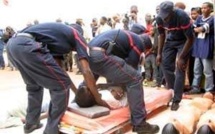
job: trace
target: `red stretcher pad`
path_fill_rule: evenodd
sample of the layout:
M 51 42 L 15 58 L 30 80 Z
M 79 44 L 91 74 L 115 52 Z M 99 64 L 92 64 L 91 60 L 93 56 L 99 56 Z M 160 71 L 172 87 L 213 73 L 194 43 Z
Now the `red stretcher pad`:
M 66 112 L 62 118 L 61 124 L 60 131 L 69 133 L 70 129 L 72 131 L 79 131 L 79 132 L 95 134 L 101 133 L 105 133 L 112 129 L 113 129 L 125 123 L 130 121 L 130 116 L 129 109 L 128 107 L 124 107 L 116 110 L 111 110 L 109 115 L 103 116 L 98 118 L 92 119 L 67 111 Z M 156 109 L 160 107 L 168 104 L 172 97 L 172 91 L 168 90 L 147 89 L 146 89 L 144 89 L 144 97 L 147 113 L 149 113 Z

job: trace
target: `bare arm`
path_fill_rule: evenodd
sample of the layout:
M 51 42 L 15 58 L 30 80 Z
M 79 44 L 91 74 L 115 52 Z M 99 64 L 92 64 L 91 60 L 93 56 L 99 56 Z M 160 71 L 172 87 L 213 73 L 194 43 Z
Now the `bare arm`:
M 185 58 L 190 50 L 193 44 L 194 38 L 195 37 L 190 37 L 186 36 L 187 40 L 185 43 L 185 44 L 181 53 L 179 56 L 179 58 Z
M 162 50 L 164 45 L 165 39 L 165 34 L 160 34 L 158 40 L 159 40 L 158 43 L 158 54 L 161 55 L 162 54 Z
M 156 60 L 158 66 L 159 65 L 160 65 L 162 58 L 161 53 L 162 55 L 162 50 L 164 45 L 165 39 L 165 33 L 161 34 L 160 34 L 158 38 L 158 52 Z
M 55 57 L 54 58 L 55 60 L 60 67 L 63 68 L 63 66 L 62 59 Z M 77 90 L 77 89 L 73 82 L 71 80 L 71 86 L 70 86 L 73 92 L 76 94 Z
M 186 35 L 187 40 L 186 41 L 181 53 L 180 54 L 177 61 L 177 66 L 180 70 L 185 71 L 186 67 L 186 64 L 185 59 L 188 54 L 189 53 L 191 48 L 193 44 L 194 37 L 189 36 L 191 37 L 189 37 Z

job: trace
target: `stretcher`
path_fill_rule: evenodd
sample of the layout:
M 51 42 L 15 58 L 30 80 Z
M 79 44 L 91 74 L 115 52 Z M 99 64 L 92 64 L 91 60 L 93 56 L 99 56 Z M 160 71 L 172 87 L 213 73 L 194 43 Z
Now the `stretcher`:
M 128 106 L 125 107 L 110 111 L 110 114 L 97 118 L 91 119 L 93 118 L 88 118 L 67 110 L 61 120 L 60 127 L 60 131 L 67 134 L 109 134 L 123 129 L 126 127 L 130 126 L 130 115 Z M 160 107 L 168 104 L 172 97 L 172 91 L 168 90 L 160 90 L 148 88 L 147 88 L 145 89 L 144 90 L 144 97 L 146 108 L 146 110 L 148 114 Z

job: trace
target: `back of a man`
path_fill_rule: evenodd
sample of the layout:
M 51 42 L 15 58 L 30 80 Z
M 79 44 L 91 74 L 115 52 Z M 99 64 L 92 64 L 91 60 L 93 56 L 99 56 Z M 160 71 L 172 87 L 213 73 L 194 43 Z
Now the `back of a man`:
M 91 91 L 97 90 L 93 76 L 90 70 L 88 61 L 87 44 L 83 36 L 81 36 L 77 30 L 73 28 L 63 24 L 59 23 L 42 23 L 40 24 L 34 25 L 26 28 L 20 32 L 16 34 L 9 40 L 7 44 L 7 48 L 8 56 L 11 61 L 19 70 L 26 85 L 26 90 L 28 93 L 28 102 L 26 119 L 26 123 L 24 127 L 24 133 L 30 133 L 36 129 L 40 128 L 42 125 L 39 119 L 41 108 L 43 96 L 43 88 L 49 89 L 49 91 L 51 98 L 48 114 L 48 118 L 44 134 L 59 134 L 59 128 L 58 128 L 60 120 L 66 110 L 69 99 L 69 90 L 73 83 L 67 73 L 62 69 L 59 58 L 73 50 L 77 52 L 78 57 L 83 73 L 84 77 L 87 82 L 87 85 Z M 100 96 L 94 92 L 93 93 L 94 97 L 96 98 L 96 102 L 100 105 L 107 106 L 105 102 L 101 100 Z M 74 94 L 76 92 L 75 86 L 73 87 Z
M 90 51 L 90 66 L 97 79 L 100 75 L 106 78 L 108 82 L 109 82 L 115 86 L 124 86 L 127 93 L 128 103 L 130 108 L 131 118 L 131 122 L 133 126 L 133 131 L 139 133 L 148 133 L 153 134 L 159 132 L 159 127 L 156 125 L 152 125 L 146 122 L 146 114 L 145 105 L 143 97 L 143 93 L 142 78 L 141 74 L 139 73 L 137 69 L 139 62 L 140 56 L 144 49 L 145 44 L 141 37 L 138 35 L 129 31 L 121 30 L 111 30 L 97 36 L 89 43 Z

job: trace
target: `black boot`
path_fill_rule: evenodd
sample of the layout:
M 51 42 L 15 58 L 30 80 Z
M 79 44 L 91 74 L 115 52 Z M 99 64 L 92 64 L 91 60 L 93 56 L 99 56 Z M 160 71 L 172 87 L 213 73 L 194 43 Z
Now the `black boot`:
M 39 123 L 34 125 L 30 125 L 26 124 L 24 127 L 24 133 L 27 134 L 32 132 L 37 129 L 41 128 L 43 125 L 44 124 Z
M 146 122 L 142 123 L 142 124 L 138 126 L 134 126 L 133 128 L 133 132 L 137 132 L 139 134 L 154 134 L 159 132 L 159 126 L 157 125 L 153 125 Z
M 177 111 L 179 107 L 179 102 L 173 102 L 171 106 L 171 110 L 173 111 Z

